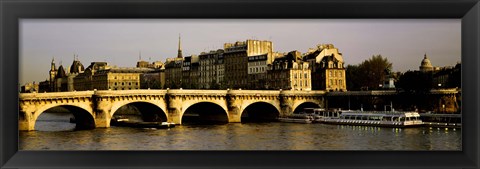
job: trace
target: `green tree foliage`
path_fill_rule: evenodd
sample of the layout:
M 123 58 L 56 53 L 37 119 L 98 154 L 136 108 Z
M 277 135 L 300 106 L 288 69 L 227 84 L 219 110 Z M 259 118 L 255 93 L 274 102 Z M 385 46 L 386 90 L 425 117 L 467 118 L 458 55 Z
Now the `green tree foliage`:
M 346 68 L 346 77 L 347 89 L 350 90 L 356 91 L 361 89 L 362 84 L 360 83 L 361 81 L 362 76 L 360 71 L 359 70 L 359 65 L 348 65 Z
M 432 88 L 432 72 L 409 71 L 408 71 L 402 75 L 397 83 L 396 87 L 401 91 L 409 93 L 424 93 L 429 92 Z
M 392 63 L 389 62 L 387 58 L 385 58 L 380 55 L 374 55 L 369 59 L 364 61 L 358 65 L 350 65 L 346 67 L 347 89 L 350 90 L 355 90 L 366 89 L 370 90 L 374 89 L 378 89 L 380 84 L 384 84 L 383 83 L 386 77 L 392 69 Z

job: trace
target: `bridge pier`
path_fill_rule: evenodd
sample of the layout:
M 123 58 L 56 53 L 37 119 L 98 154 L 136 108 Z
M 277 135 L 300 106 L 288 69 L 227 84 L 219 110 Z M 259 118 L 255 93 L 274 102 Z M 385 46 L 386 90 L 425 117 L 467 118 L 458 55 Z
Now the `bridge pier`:
M 112 106 L 111 101 L 105 98 L 96 98 L 97 104 L 95 105 L 95 109 L 93 113 L 94 117 L 95 127 L 98 128 L 105 128 L 110 127 L 110 120 L 111 122 L 113 112 L 111 112 Z
M 111 117 L 102 115 L 96 115 L 96 117 L 94 119 L 95 123 L 95 127 L 98 128 L 106 128 L 110 127 L 110 125 Z
M 293 101 L 292 102 L 291 97 L 288 97 L 284 95 L 281 95 L 280 98 L 280 108 L 281 108 L 279 116 L 281 117 L 285 117 L 291 115 L 292 115 L 294 110 L 292 109 Z
M 235 108 L 231 110 L 230 110 L 226 113 L 228 113 L 228 122 L 231 123 L 237 123 L 241 122 L 241 112 L 239 112 L 240 110 L 239 108 Z
M 241 103 L 239 103 L 233 95 L 229 93 L 229 94 L 226 95 L 226 99 L 228 119 L 229 123 L 236 122 L 241 122 L 241 113 L 243 113 L 239 111 L 241 111 Z
M 19 120 L 18 127 L 19 131 L 33 131 L 34 129 L 35 123 L 27 120 Z
M 172 123 L 172 122 L 176 124 L 181 124 L 182 120 L 181 119 L 181 110 L 178 108 L 169 108 L 168 111 L 168 118 L 167 116 L 168 120 L 167 121 Z
M 32 131 L 34 130 L 35 122 L 36 119 L 33 119 L 33 112 L 29 112 L 21 111 L 19 113 L 18 127 L 19 131 Z

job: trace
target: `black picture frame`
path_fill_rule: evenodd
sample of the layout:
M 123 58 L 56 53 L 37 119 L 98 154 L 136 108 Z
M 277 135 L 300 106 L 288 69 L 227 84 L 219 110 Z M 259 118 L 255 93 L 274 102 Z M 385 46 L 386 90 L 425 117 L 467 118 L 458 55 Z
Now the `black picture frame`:
M 0 93 L 0 164 L 2 168 L 479 168 L 479 91 L 480 23 L 480 4 L 478 0 L 342 0 L 332 1 L 308 0 L 298 1 L 262 0 L 258 1 L 248 0 L 235 1 L 231 0 L 207 0 L 195 1 L 187 0 L 173 1 L 165 0 L 161 1 L 105 0 L 100 1 L 88 0 L 0 0 L 1 22 Z M 374 18 L 418 18 L 422 19 L 441 18 L 462 18 L 462 108 L 463 112 L 462 151 L 430 151 L 426 152 L 404 151 L 18 151 L 18 104 L 19 22 L 20 18 L 222 18 L 226 19 L 245 18 L 272 18 L 276 19 L 309 18 Z

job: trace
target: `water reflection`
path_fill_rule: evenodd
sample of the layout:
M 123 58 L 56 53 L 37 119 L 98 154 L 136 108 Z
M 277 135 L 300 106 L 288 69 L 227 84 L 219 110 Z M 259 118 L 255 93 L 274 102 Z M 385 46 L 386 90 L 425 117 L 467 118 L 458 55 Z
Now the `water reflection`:
M 59 116 L 40 120 L 36 124 L 39 131 L 20 132 L 20 140 L 19 149 L 24 150 L 461 150 L 461 130 L 457 129 L 431 128 L 386 128 L 363 126 L 351 126 L 316 124 L 272 123 L 236 123 L 213 125 L 198 125 L 194 124 L 177 126 L 171 129 L 145 129 L 118 127 L 104 128 L 77 131 L 73 130 L 75 124 L 71 123 L 66 120 L 57 120 L 67 118 L 68 116 L 53 114 L 48 116 Z

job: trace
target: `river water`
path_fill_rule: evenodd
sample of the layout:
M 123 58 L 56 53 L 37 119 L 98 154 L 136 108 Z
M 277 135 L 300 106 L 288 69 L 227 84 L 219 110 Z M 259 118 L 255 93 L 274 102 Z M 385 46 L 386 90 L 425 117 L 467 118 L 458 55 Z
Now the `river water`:
M 426 127 L 401 129 L 395 128 L 317 124 L 303 124 L 274 122 L 268 123 L 234 123 L 218 125 L 180 125 L 170 129 L 142 129 L 121 127 L 99 128 L 91 130 L 84 130 L 74 131 L 75 125 L 68 122 L 71 115 L 54 113 L 44 113 L 38 119 L 35 127 L 37 131 L 19 131 L 19 150 L 26 150 L 412 150 L 416 151 L 435 150 L 461 150 L 461 129 L 430 128 Z

